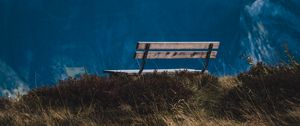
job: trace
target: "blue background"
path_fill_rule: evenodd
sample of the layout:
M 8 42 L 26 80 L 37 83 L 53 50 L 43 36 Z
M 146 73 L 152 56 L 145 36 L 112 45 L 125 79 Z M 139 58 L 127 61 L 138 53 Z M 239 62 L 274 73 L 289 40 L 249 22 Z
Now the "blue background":
M 90 73 L 101 74 L 103 69 L 133 69 L 139 67 L 133 57 L 137 41 L 222 41 L 217 60 L 212 60 L 209 70 L 215 75 L 230 75 L 247 70 L 250 66 L 246 59 L 251 56 L 254 62 L 261 61 L 273 64 L 286 61 L 286 56 L 283 46 L 288 44 L 291 54 L 298 58 L 300 53 L 299 49 L 300 23 L 300 4 L 298 0 L 195 0 L 78 0 L 0 0 L 0 82 L 3 88 L 14 88 L 21 83 L 29 87 L 45 85 L 50 85 L 64 78 L 64 67 L 85 66 Z M 147 68 L 178 68 L 187 67 L 201 69 L 201 60 L 154 60 L 147 63 Z

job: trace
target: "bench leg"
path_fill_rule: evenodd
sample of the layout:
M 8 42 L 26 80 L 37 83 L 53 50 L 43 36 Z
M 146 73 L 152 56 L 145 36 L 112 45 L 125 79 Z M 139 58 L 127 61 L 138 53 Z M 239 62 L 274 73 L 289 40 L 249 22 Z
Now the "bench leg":
M 205 61 L 203 69 L 201 72 L 203 74 L 208 68 L 210 58 L 213 47 L 213 46 L 212 42 L 209 46 L 208 50 Z
M 139 73 L 137 74 L 141 75 L 144 69 L 144 67 L 146 63 L 146 61 L 148 54 L 150 46 L 150 44 L 146 44 L 145 51 L 143 56 L 142 63 L 140 67 Z

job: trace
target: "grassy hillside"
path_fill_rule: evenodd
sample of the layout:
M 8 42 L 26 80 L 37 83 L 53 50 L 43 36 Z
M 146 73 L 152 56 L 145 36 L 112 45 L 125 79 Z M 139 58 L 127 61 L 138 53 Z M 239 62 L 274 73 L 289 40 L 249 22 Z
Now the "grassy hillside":
M 135 77 L 123 75 L 110 77 L 100 77 L 88 75 L 82 77 L 82 79 L 69 79 L 61 82 L 53 87 L 46 87 L 33 90 L 18 100 L 13 100 L 1 99 L 0 104 L 0 125 L 87 125 L 155 125 L 169 126 L 184 125 L 209 125 L 209 126 L 222 125 L 300 125 L 300 66 L 297 62 L 289 65 L 273 66 L 268 66 L 261 63 L 252 67 L 248 72 L 242 73 L 237 76 L 218 77 L 207 74 L 199 74 L 182 72 L 175 75 L 159 74 L 146 75 L 141 77 Z

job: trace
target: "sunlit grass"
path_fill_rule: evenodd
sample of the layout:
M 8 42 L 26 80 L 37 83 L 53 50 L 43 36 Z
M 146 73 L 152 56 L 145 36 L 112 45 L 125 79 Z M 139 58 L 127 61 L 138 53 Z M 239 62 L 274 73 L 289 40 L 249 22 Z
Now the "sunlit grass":
M 201 125 L 216 126 L 214 125 L 230 126 L 234 125 L 238 126 L 243 125 L 295 125 L 300 123 L 300 108 L 299 104 L 300 92 L 300 65 L 295 63 L 277 66 L 270 66 L 259 63 L 251 68 L 248 72 L 241 73 L 237 76 L 232 76 L 218 77 L 207 74 L 201 74 L 182 72 L 175 75 L 161 74 L 152 74 L 139 77 L 122 75 L 120 76 L 102 77 L 86 75 L 79 79 L 70 79 L 60 82 L 54 87 L 46 87 L 33 90 L 26 95 L 22 96 L 19 100 L 13 100 L 1 99 L 0 104 L 0 125 L 84 125 L 88 126 L 105 125 L 165 125 L 172 126 L 191 125 L 196 126 Z

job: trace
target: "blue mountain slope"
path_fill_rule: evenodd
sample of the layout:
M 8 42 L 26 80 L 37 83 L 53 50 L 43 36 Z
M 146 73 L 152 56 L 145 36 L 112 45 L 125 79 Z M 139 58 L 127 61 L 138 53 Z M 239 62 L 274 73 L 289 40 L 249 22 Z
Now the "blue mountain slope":
M 1 69 L 8 69 L 3 67 L 9 67 L 14 74 L 8 74 L 2 70 L 1 77 L 16 76 L 14 81 L 1 80 L 12 87 L 17 87 L 13 82 L 17 81 L 30 87 L 40 86 L 54 83 L 58 80 L 64 78 L 64 67 L 86 67 L 89 72 L 99 74 L 105 69 L 131 69 L 139 67 L 133 57 L 136 42 L 141 40 L 146 41 L 201 41 L 216 40 L 222 42 L 218 57 L 210 65 L 210 71 L 216 75 L 233 74 L 249 69 L 247 59 L 252 58 L 253 62 L 262 61 L 274 64 L 286 59 L 283 46 L 287 44 L 293 56 L 299 57 L 300 37 L 300 4 L 298 0 L 191 0 L 184 1 L 176 0 L 88 0 L 28 0 L 24 1 L 16 0 L 0 0 L 0 60 L 3 64 Z M 150 68 L 180 68 L 184 67 L 195 68 L 201 68 L 201 60 L 183 60 L 169 61 L 153 60 L 146 65 Z

